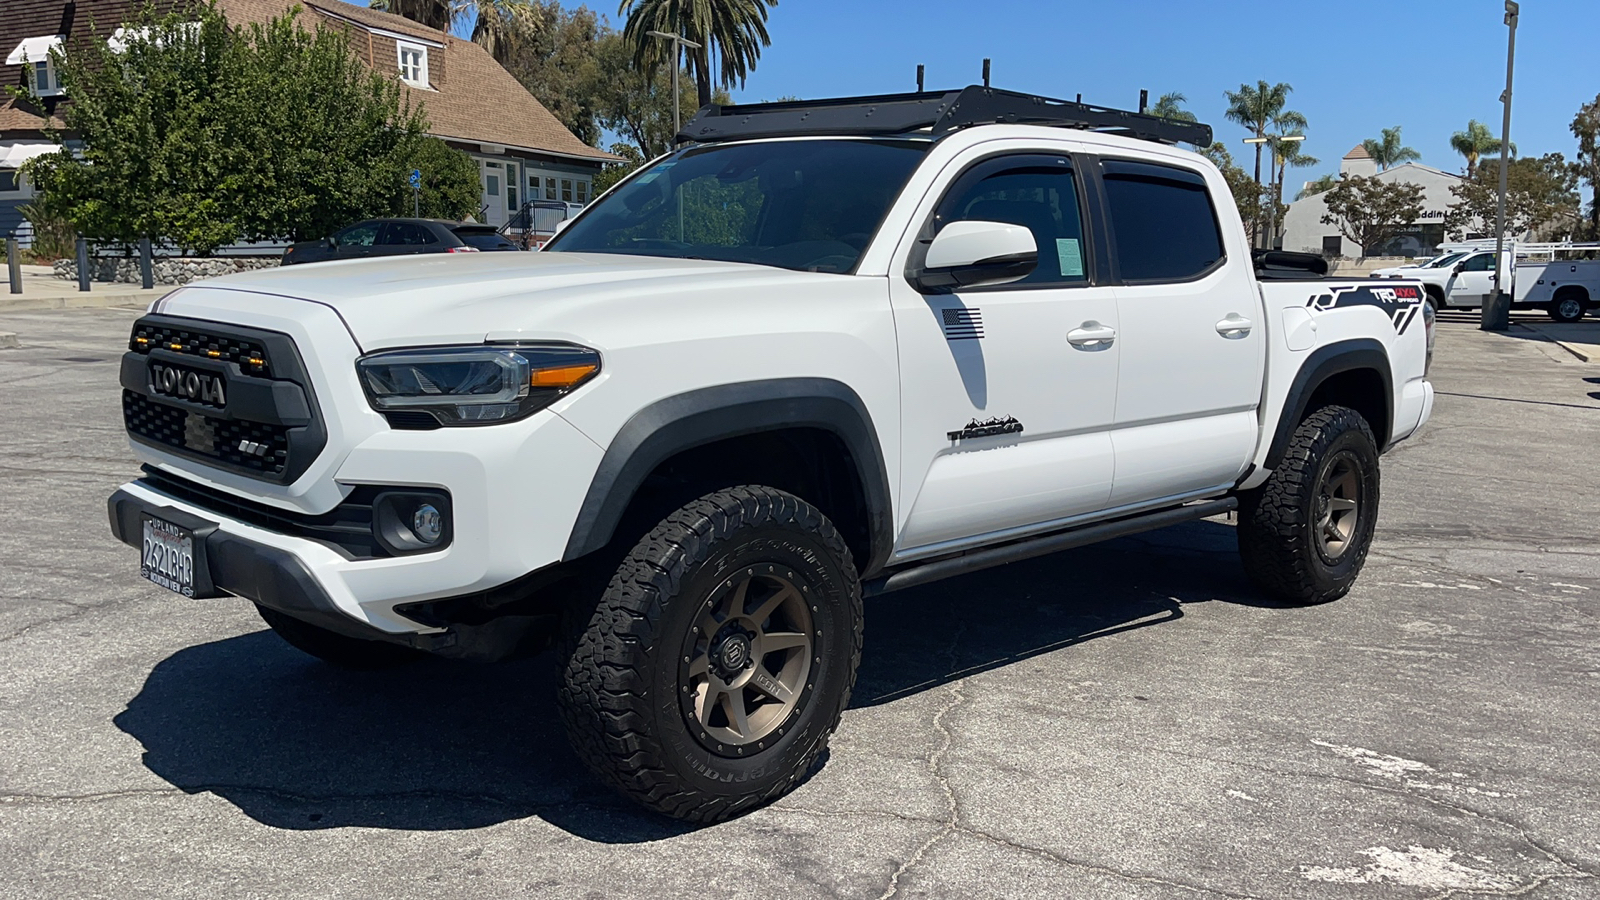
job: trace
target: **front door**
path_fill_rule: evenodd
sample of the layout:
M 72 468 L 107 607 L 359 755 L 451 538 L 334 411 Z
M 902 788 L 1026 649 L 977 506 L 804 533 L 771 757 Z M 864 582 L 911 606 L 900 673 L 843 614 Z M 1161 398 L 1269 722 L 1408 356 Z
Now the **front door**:
M 1447 306 L 1481 308 L 1483 301 L 1494 291 L 1495 253 L 1490 251 L 1476 253 L 1456 263 L 1457 270 L 1449 283 Z
M 1117 276 L 1120 360 L 1113 441 L 1117 473 L 1110 506 L 1136 505 L 1232 485 L 1247 467 L 1258 440 L 1257 411 L 1262 393 L 1266 329 L 1243 230 L 1223 228 L 1213 196 L 1228 196 L 1225 182 L 1185 166 L 1105 159 L 1100 164 Z
M 506 212 L 505 202 L 505 173 L 500 162 L 484 162 L 480 171 L 482 186 L 482 221 L 497 227 L 504 224 Z
M 929 239 L 952 220 L 1003 221 L 1029 227 L 1039 248 L 1039 266 L 1030 276 L 1012 284 L 923 296 L 902 277 L 889 278 L 902 362 L 902 494 L 907 500 L 896 556 L 926 556 L 986 537 L 1035 530 L 1104 508 L 1111 487 L 1113 468 L 1109 429 L 1115 406 L 1119 354 L 1117 303 L 1112 288 L 1097 284 L 1082 215 L 1083 189 L 1069 153 L 1002 155 L 974 161 L 939 199 L 930 198 L 916 221 L 927 223 L 920 236 Z

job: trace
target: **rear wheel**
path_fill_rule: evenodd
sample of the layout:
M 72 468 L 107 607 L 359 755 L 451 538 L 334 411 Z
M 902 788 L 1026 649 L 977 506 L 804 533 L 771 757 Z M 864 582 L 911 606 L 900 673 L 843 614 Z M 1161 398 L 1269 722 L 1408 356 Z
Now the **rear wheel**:
M 1563 289 L 1554 299 L 1547 310 L 1552 319 L 1558 322 L 1570 323 L 1580 321 L 1586 312 L 1587 302 L 1587 294 L 1579 289 Z
M 692 822 L 719 821 L 784 794 L 817 762 L 848 701 L 860 656 L 862 621 L 859 581 L 848 549 L 830 521 L 803 500 L 772 488 L 751 486 L 718 491 L 686 505 L 667 517 L 629 553 L 580 633 L 568 642 L 559 697 L 561 712 L 576 753 L 603 781 L 650 809 Z
M 295 648 L 341 668 L 360 670 L 372 670 L 396 667 L 417 661 L 424 655 L 421 651 L 386 642 L 349 637 L 308 623 L 283 613 L 257 604 L 256 608 L 261 617 L 278 636 Z
M 1262 487 L 1242 493 L 1238 532 L 1241 555 L 1249 577 L 1261 591 L 1280 602 L 1298 605 L 1321 603 L 1342 597 L 1352 586 L 1366 558 L 1375 525 L 1379 501 L 1378 450 L 1370 428 L 1360 413 L 1346 407 L 1328 406 L 1307 417 L 1295 430 L 1283 459 Z

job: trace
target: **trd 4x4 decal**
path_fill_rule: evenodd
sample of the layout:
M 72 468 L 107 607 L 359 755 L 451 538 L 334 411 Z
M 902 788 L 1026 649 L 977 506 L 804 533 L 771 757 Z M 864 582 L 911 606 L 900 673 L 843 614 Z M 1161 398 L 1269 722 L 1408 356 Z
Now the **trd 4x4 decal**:
M 1412 285 L 1382 286 L 1359 285 L 1329 288 L 1329 293 L 1314 295 L 1308 300 L 1307 307 L 1320 312 L 1342 307 L 1365 305 L 1376 306 L 1388 314 L 1397 333 L 1404 334 L 1424 302 L 1421 289 Z

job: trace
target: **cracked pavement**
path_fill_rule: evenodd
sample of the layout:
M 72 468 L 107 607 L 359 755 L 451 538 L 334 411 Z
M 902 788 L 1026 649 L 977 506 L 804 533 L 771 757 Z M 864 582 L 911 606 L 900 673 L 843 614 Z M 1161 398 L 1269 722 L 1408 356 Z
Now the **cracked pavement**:
M 768 896 L 790 898 L 1427 898 L 1512 896 L 1554 899 L 1600 897 L 1600 545 L 1593 532 L 1600 515 L 1600 365 L 1587 365 L 1529 331 L 1487 336 L 1461 315 L 1440 325 L 1435 421 L 1384 459 L 1383 508 L 1367 569 L 1348 598 L 1311 609 L 1271 608 L 1250 591 L 1226 520 L 1207 520 L 871 600 L 858 691 L 822 767 L 786 799 L 726 824 L 698 829 L 645 815 L 591 783 L 565 746 L 554 712 L 549 657 L 495 667 L 436 662 L 384 674 L 336 672 L 282 644 L 241 600 L 184 600 L 139 581 L 134 553 L 108 536 L 104 498 L 136 470 L 120 427 L 115 373 L 133 311 L 87 310 L 0 316 L 23 347 L 0 351 L 0 381 L 9 397 L 0 432 L 0 491 L 9 524 L 0 542 L 0 898 Z

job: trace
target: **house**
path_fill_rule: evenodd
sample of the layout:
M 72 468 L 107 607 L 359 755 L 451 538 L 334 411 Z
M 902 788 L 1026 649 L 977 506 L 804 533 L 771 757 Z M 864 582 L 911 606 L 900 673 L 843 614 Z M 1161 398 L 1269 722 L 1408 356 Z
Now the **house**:
M 1362 145 L 1357 145 L 1341 160 L 1340 175 L 1375 177 L 1382 181 L 1415 184 L 1423 189 L 1422 213 L 1418 221 L 1408 224 L 1403 232 L 1378 247 L 1370 248 L 1367 255 L 1423 257 L 1436 255 L 1439 245 L 1469 236 L 1461 233 L 1447 233 L 1444 222 L 1446 210 L 1457 201 L 1450 188 L 1464 181 L 1462 176 L 1412 162 L 1400 164 L 1379 172 L 1376 163 Z M 1322 223 L 1322 218 L 1327 212 L 1326 195 L 1317 194 L 1292 202 L 1285 216 L 1281 249 L 1320 254 L 1330 257 L 1359 257 L 1363 255 L 1360 246 L 1342 236 L 1335 225 Z
M 527 200 L 548 199 L 586 204 L 593 194 L 593 180 L 605 163 L 617 157 L 582 143 L 487 52 L 476 44 L 398 16 L 335 0 L 219 0 L 219 8 L 232 23 L 265 22 L 300 6 L 302 24 L 342 30 L 361 59 L 378 70 L 395 73 L 412 105 L 424 105 L 433 135 L 472 156 L 479 169 L 481 189 L 479 219 L 499 226 Z M 48 55 L 53 46 L 69 52 L 76 43 L 92 39 L 90 22 L 102 37 L 114 37 L 114 28 L 135 13 L 144 0 L 3 0 L 7 14 L 0 16 L 0 53 L 6 53 L 0 83 L 10 86 L 34 85 L 43 107 L 37 108 L 8 97 L 0 98 L 0 236 L 23 226 L 19 207 L 33 198 L 32 188 L 18 170 L 28 159 L 56 148 L 43 134 L 48 117 L 59 127 L 58 106 L 67 101 Z

